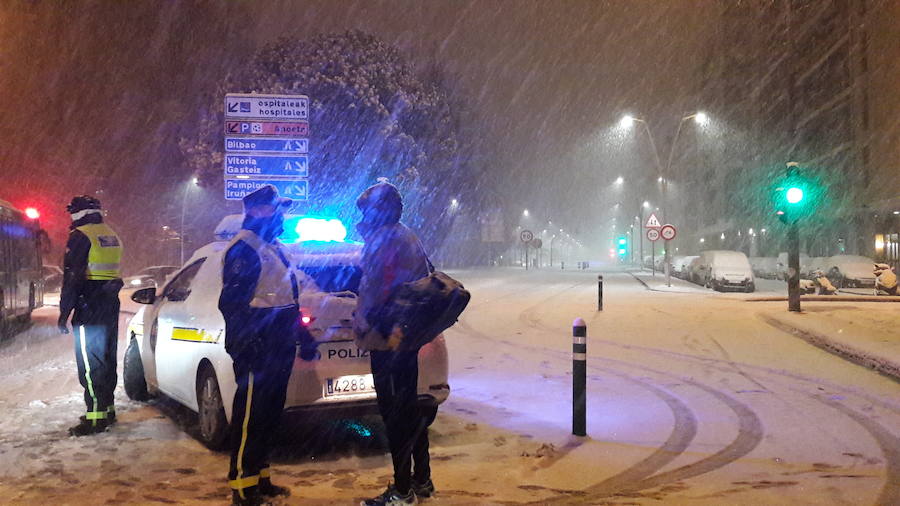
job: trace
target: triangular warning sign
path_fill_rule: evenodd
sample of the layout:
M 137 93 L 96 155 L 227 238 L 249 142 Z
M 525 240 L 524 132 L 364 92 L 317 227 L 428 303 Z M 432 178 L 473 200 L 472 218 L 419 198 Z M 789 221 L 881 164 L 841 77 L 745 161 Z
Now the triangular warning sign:
M 659 228 L 662 226 L 655 213 L 651 213 L 646 223 L 645 228 Z

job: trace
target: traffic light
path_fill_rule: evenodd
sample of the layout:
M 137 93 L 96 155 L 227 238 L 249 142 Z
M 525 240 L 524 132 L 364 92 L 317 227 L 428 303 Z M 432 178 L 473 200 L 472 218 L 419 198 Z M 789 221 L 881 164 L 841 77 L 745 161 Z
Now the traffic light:
M 627 255 L 627 240 L 625 236 L 621 236 L 617 238 L 618 256 L 623 257 Z
M 776 183 L 774 191 L 775 211 L 780 221 L 786 224 L 793 224 L 803 218 L 810 216 L 815 210 L 816 190 L 818 186 L 809 178 L 802 174 L 796 163 L 792 162 L 788 164 L 787 174 Z

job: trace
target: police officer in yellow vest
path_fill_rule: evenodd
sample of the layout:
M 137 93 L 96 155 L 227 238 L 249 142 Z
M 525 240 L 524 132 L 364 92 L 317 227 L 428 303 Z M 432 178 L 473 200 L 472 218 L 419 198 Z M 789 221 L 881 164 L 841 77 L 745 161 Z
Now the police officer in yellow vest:
M 233 402 L 231 421 L 231 459 L 228 480 L 235 505 L 264 505 L 271 497 L 290 494 L 290 490 L 272 484 L 268 460 L 273 440 L 284 406 L 288 383 L 299 343 L 304 350 L 314 345 L 312 338 L 302 325 L 298 301 L 301 287 L 287 255 L 277 238 L 283 231 L 284 211 L 293 201 L 280 197 L 273 186 L 266 185 L 243 198 L 245 215 L 242 227 L 224 254 L 223 285 L 218 305 L 226 324 L 225 347 L 232 358 L 237 388 Z M 300 352 L 304 359 L 310 355 Z
M 120 304 L 117 294 L 123 285 L 120 274 L 122 243 L 114 231 L 104 223 L 100 203 L 94 196 L 75 196 L 67 207 L 72 220 L 64 260 L 64 275 L 60 302 L 59 331 L 65 334 L 69 333 L 67 322 L 73 310 L 72 322 L 79 381 L 83 387 L 86 410 L 79 423 L 69 429 L 70 435 L 81 436 L 102 432 L 115 422 L 114 391 L 117 381 L 116 373 L 118 324 Z

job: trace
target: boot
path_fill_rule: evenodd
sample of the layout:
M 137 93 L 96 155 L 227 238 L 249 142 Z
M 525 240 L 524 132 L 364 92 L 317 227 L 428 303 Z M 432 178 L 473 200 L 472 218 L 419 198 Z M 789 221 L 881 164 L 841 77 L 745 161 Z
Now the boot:
M 413 476 L 411 483 L 411 488 L 417 497 L 421 499 L 430 498 L 435 492 L 435 488 L 433 483 L 430 478 L 422 482 L 417 481 Z
M 233 490 L 232 502 L 232 506 L 266 506 L 271 505 L 271 502 L 267 501 L 261 494 L 257 487 L 254 487 L 250 489 L 245 489 L 243 498 L 241 498 L 240 494 L 237 490 Z
M 82 416 L 78 424 L 68 429 L 69 435 L 78 437 L 105 432 L 109 425 L 107 419 L 89 420 Z
M 272 483 L 270 478 L 261 478 L 258 486 L 260 494 L 265 497 L 270 497 L 270 498 L 279 496 L 286 497 L 290 496 L 292 492 L 288 488 L 276 485 Z

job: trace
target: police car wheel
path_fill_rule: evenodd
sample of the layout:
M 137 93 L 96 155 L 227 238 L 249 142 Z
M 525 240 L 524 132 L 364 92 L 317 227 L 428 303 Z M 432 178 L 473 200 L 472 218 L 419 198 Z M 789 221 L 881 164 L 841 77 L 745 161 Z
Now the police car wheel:
M 123 381 L 126 394 L 130 399 L 137 401 L 144 401 L 148 400 L 149 396 L 139 349 L 136 339 L 132 336 L 125 353 L 123 367 Z
M 223 449 L 227 440 L 228 425 L 216 376 L 212 367 L 207 365 L 202 370 L 199 377 L 197 389 L 199 414 L 199 434 L 202 443 L 212 450 L 218 450 Z

